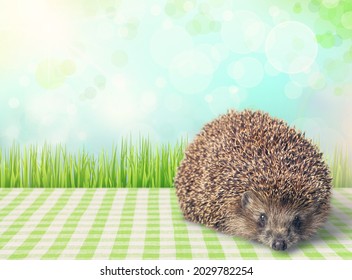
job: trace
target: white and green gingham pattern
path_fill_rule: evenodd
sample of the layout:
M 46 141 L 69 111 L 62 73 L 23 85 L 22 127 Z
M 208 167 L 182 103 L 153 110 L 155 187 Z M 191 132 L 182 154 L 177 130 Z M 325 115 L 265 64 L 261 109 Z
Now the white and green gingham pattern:
M 178 207 L 174 189 L 0 189 L 0 259 L 352 259 L 352 191 L 347 189 L 334 189 L 333 206 L 329 221 L 316 237 L 309 241 L 301 243 L 290 251 L 276 252 L 265 246 L 235 237 L 226 236 L 199 225 L 184 221 Z

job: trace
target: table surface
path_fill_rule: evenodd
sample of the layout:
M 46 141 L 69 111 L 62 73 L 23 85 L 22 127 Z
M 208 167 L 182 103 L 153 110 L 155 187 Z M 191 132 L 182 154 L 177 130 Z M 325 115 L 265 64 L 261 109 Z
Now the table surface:
M 235 237 L 227 236 L 200 225 L 185 221 L 179 209 L 174 189 L 58 189 L 0 189 L 0 259 L 169 259 L 352 259 L 352 188 L 338 189 L 334 190 L 331 215 L 327 223 L 314 238 L 284 252 L 277 252 L 263 245 Z

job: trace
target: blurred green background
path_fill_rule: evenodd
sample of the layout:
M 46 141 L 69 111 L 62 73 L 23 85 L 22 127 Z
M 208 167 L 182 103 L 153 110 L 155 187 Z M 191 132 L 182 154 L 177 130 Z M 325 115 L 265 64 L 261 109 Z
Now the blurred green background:
M 0 0 L 0 145 L 4 148 L 15 142 L 21 145 L 36 144 L 64 144 L 70 151 L 84 146 L 87 151 L 95 153 L 128 135 L 143 135 L 162 143 L 174 143 L 183 136 L 193 137 L 205 123 L 230 108 L 252 108 L 266 111 L 305 131 L 307 135 L 319 141 L 323 151 L 330 153 L 338 146 L 351 155 L 352 133 L 351 121 L 352 117 L 352 0 L 304 0 L 239 1 L 217 0 L 200 1 L 184 0 L 155 1 L 121 0 L 50 0 L 10 1 Z

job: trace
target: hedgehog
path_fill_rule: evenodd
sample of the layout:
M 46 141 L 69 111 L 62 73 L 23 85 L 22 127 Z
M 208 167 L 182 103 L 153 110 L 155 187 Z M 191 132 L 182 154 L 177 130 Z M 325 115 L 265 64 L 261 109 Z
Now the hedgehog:
M 187 147 L 175 177 L 174 182 L 180 208 L 186 220 L 204 225 L 207 227 L 232 236 L 238 236 L 267 245 L 275 250 L 285 250 L 300 241 L 311 238 L 327 220 L 330 208 L 331 186 L 332 180 L 329 169 L 316 145 L 301 132 L 282 120 L 272 117 L 267 112 L 246 110 L 240 112 L 232 110 L 205 125 L 201 131 Z

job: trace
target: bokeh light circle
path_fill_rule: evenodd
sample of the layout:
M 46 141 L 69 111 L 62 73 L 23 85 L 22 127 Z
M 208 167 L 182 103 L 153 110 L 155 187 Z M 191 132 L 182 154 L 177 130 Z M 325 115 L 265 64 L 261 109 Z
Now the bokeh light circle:
M 329 78 L 335 82 L 339 82 L 347 80 L 349 80 L 350 68 L 348 64 L 344 63 L 342 59 L 336 58 L 338 59 L 327 59 L 324 64 L 324 68 L 323 66 L 324 72 Z
M 8 104 L 11 109 L 15 109 L 19 107 L 20 106 L 20 102 L 19 102 L 18 98 L 13 97 L 8 100 Z
M 236 53 L 244 54 L 252 52 L 259 50 L 263 43 L 265 38 L 266 32 L 265 24 L 252 12 L 246 11 L 235 11 L 232 17 L 227 17 L 227 20 L 222 23 L 221 35 L 224 42 L 227 45 Z
M 40 86 L 46 89 L 53 89 L 59 87 L 64 84 L 66 76 L 62 71 L 61 67 L 62 67 L 61 61 L 57 59 L 51 58 L 47 58 L 49 59 L 45 59 L 38 64 L 35 75 L 36 76 L 36 80 Z
M 237 61 L 230 65 L 229 69 L 229 73 L 232 78 L 241 86 L 246 87 L 252 87 L 256 86 L 263 80 L 264 72 L 262 64 L 257 60 L 248 56 Z
M 125 66 L 128 62 L 128 56 L 126 52 L 122 50 L 116 50 L 112 55 L 112 63 L 117 67 L 121 67 Z
M 104 89 L 106 84 L 106 78 L 102 75 L 97 75 L 94 80 L 96 86 L 100 89 Z
M 60 69 L 63 74 L 69 76 L 67 75 L 71 75 L 76 71 L 76 67 L 74 61 L 70 60 L 66 60 L 61 63 L 61 69 Z
M 314 33 L 305 25 L 299 22 L 291 21 L 286 21 L 275 26 L 270 32 L 266 40 L 265 49 L 266 55 L 269 61 L 273 66 L 273 67 L 282 72 L 289 73 L 298 73 L 303 71 L 310 67 L 314 62 L 316 58 L 318 48 Z
M 299 85 L 291 81 L 287 83 L 284 90 L 285 91 L 285 95 L 290 99 L 295 99 L 299 98 L 302 94 L 302 87 Z
M 177 55 L 186 50 L 192 47 L 193 42 L 191 36 L 187 32 L 182 29 L 178 27 L 161 28 L 155 32 L 150 41 L 150 51 L 152 56 L 156 63 L 160 65 L 165 67 L 169 67 L 170 63 Z
M 312 89 L 319 90 L 323 89 L 326 85 L 326 80 L 323 74 L 319 72 L 314 72 L 309 75 L 309 80 L 308 78 L 309 85 Z
M 287 21 L 290 19 L 290 15 L 285 11 L 281 9 L 276 6 L 271 6 L 269 9 L 269 14 L 272 18 L 273 22 L 276 24 L 278 24 L 282 22 Z
M 170 69 L 170 82 L 174 85 L 176 89 L 183 93 L 192 94 L 198 93 L 206 89 L 210 83 L 212 79 L 214 68 L 209 58 L 202 52 L 194 50 L 187 50 L 175 57 L 171 64 Z
M 213 114 L 213 115 L 217 116 L 220 114 L 226 113 L 229 109 L 238 108 L 238 107 L 240 103 L 240 99 L 238 93 L 233 90 L 232 88 L 226 87 L 220 87 L 211 92 L 212 93 L 204 97 L 209 106 L 210 110 Z
M 310 86 L 309 77 L 314 73 L 321 72 L 317 63 L 314 63 L 307 69 L 301 72 L 292 74 L 289 75 L 291 80 L 297 84 L 303 87 Z
M 214 67 L 218 67 L 220 63 L 227 59 L 229 55 L 229 51 L 225 45 L 221 44 L 201 44 L 197 46 L 196 50 L 201 52 L 207 55 L 207 56 L 211 61 L 214 66 Z
M 352 30 L 352 11 L 351 11 L 344 13 L 341 19 L 341 22 L 343 26 L 347 29 Z
M 322 3 L 325 7 L 330 8 L 334 8 L 338 5 L 341 0 L 323 0 Z
M 91 99 L 95 98 L 97 94 L 97 90 L 93 87 L 87 87 L 84 92 L 82 97 L 85 99 Z

